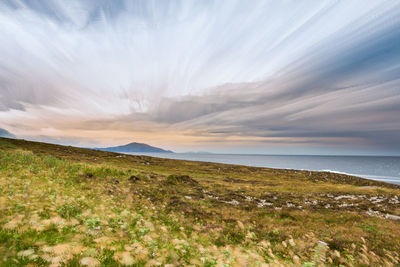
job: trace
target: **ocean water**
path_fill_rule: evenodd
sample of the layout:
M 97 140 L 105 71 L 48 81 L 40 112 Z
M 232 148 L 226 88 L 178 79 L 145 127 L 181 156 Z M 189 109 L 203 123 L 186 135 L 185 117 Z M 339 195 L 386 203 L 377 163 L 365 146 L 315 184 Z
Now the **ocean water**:
M 352 175 L 369 179 L 382 181 L 390 183 L 400 184 L 400 157 L 380 156 L 317 156 L 295 155 L 250 155 L 228 154 L 218 154 L 174 153 L 139 153 L 142 155 L 164 158 L 211 162 L 263 167 L 283 169 L 309 170 L 316 171 L 325 171 L 342 173 Z

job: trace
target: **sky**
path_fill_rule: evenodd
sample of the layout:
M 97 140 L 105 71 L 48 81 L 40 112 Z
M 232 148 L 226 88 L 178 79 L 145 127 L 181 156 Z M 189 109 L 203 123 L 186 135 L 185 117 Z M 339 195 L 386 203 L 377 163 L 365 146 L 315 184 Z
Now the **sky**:
M 87 147 L 119 145 L 135 141 L 146 143 L 175 151 L 207 151 L 221 153 L 285 154 L 333 154 L 400 155 L 400 1 L 358 0 L 334 1 L 214 0 L 151 1 L 61 0 L 0 0 L 0 127 L 20 138 Z

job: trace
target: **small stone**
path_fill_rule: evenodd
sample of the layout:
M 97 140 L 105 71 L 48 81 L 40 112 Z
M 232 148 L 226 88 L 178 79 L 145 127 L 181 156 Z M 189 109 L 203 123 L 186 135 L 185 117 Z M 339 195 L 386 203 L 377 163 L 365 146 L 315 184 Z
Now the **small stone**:
M 128 180 L 131 182 L 135 182 L 140 180 L 140 178 L 136 176 L 132 175 Z
M 396 220 L 400 220 L 400 216 L 390 214 L 386 214 L 386 219 Z

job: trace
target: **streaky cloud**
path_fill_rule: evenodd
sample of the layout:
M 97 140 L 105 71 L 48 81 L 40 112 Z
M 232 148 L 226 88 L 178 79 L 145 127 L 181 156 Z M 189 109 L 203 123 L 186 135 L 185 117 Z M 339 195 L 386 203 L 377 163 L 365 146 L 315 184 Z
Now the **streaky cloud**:
M 81 144 L 105 143 L 110 133 L 123 141 L 136 141 L 159 140 L 162 135 L 167 145 L 179 143 L 183 147 L 206 143 L 230 146 L 234 143 L 246 147 L 258 143 L 261 149 L 288 144 L 301 151 L 309 146 L 363 149 L 395 153 L 400 152 L 400 79 L 400 4 L 396 1 L 250 1 L 76 1 L 20 1 L 4 0 L 0 4 L 0 125 L 18 135 L 59 141 L 68 140 Z

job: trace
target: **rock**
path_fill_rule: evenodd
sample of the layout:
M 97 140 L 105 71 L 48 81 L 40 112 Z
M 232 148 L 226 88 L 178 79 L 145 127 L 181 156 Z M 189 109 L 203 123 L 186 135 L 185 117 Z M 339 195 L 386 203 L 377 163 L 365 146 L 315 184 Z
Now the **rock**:
M 133 182 L 139 181 L 140 179 L 140 178 L 134 175 L 132 175 L 128 180 L 128 181 Z
M 400 220 L 400 216 L 390 214 L 386 214 L 385 218 L 387 219 L 396 220 Z
M 100 261 L 94 258 L 90 257 L 85 257 L 80 260 L 80 264 L 83 266 L 87 266 L 92 267 L 100 266 Z

